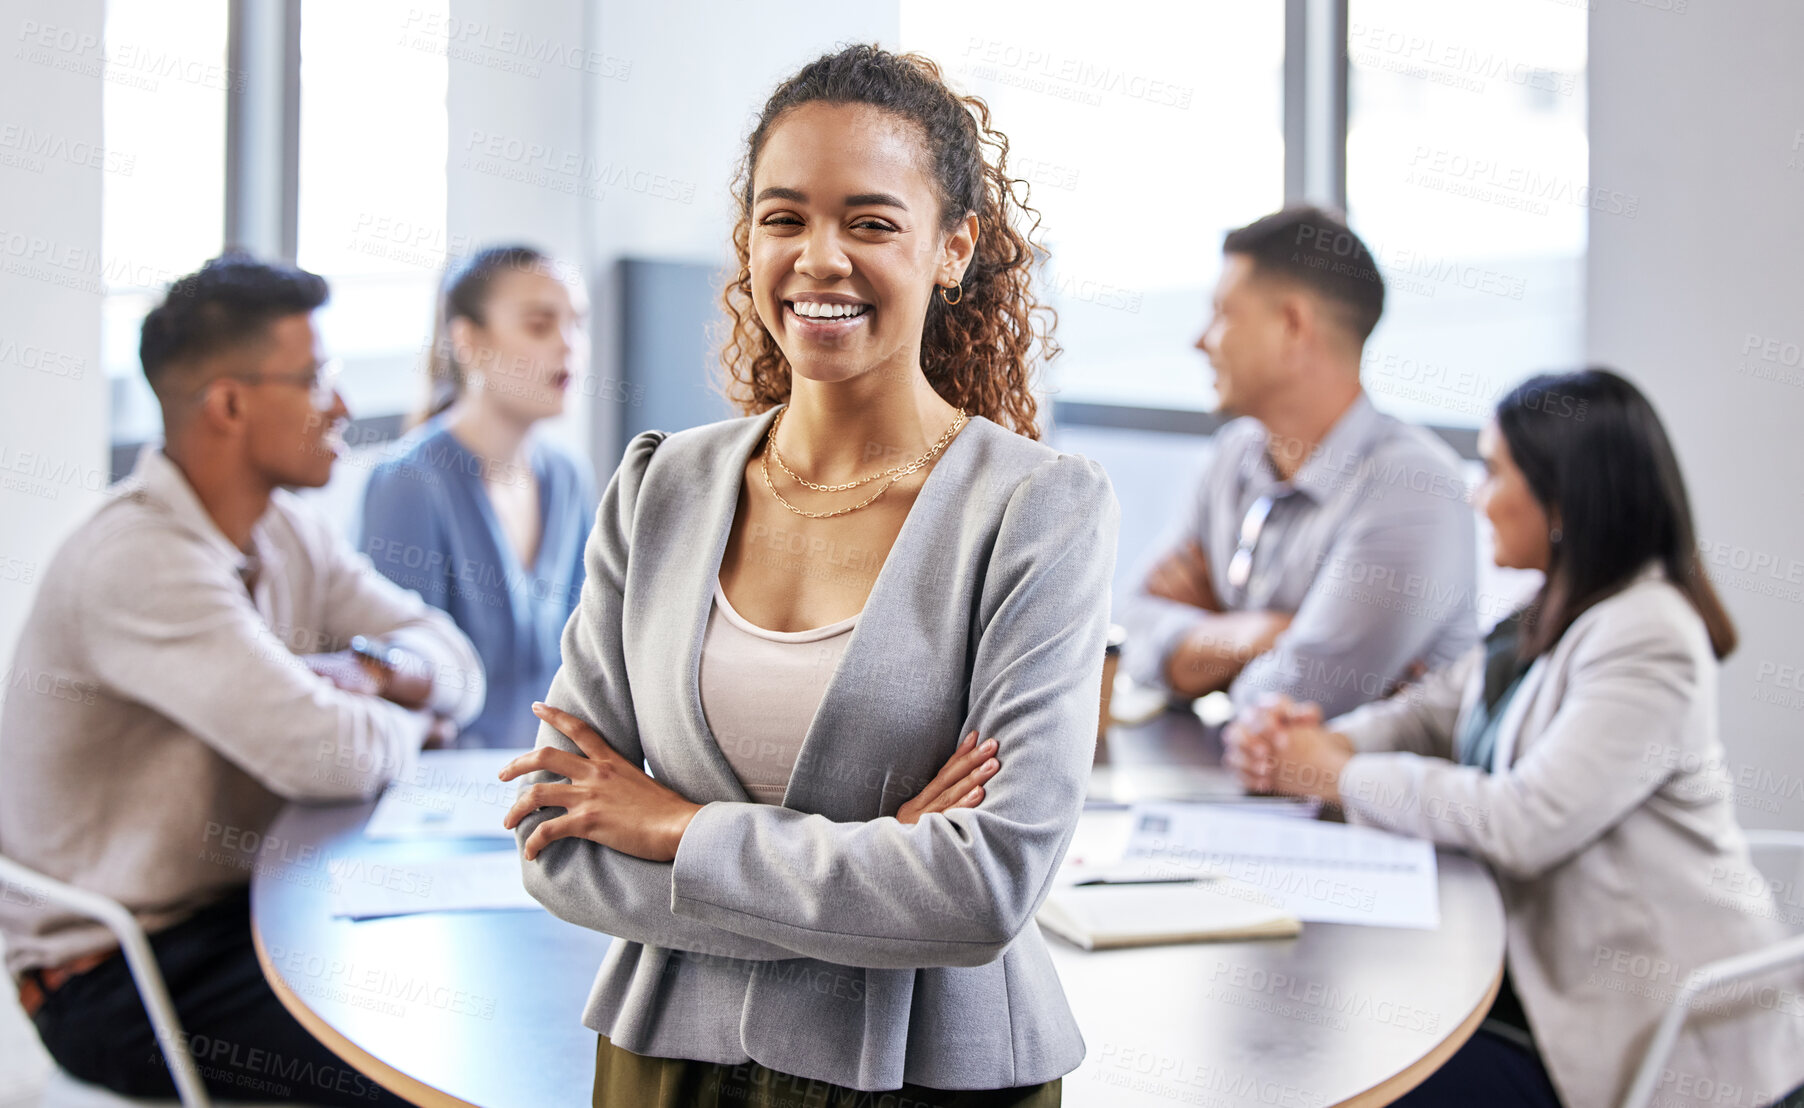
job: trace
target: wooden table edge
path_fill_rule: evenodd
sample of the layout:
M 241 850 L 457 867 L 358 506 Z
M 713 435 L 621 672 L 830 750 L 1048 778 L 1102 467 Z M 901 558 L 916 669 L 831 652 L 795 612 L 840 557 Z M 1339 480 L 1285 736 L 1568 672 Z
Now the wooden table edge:
M 1332 1108 L 1375 1108 L 1391 1104 L 1423 1082 L 1469 1040 L 1483 1022 L 1500 990 L 1503 978 L 1503 966 L 1501 962 L 1487 991 L 1473 1010 L 1450 1034 L 1420 1059 L 1372 1088 L 1336 1104 Z
M 306 1004 L 287 984 L 268 956 L 260 931 L 253 916 L 252 937 L 257 959 L 266 979 L 281 1003 L 310 1034 L 347 1064 L 388 1091 L 422 1108 L 481 1108 L 391 1067 L 351 1041 Z

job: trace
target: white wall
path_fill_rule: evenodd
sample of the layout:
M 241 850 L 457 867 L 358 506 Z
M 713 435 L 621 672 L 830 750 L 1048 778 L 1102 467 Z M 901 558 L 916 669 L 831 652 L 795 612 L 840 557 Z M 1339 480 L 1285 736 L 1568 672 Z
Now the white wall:
M 96 64 L 102 23 L 102 0 L 19 0 L 9 4 L 0 33 L 7 62 L 0 66 L 0 432 L 0 673 L 7 677 L 0 698 L 13 686 L 12 651 L 39 579 L 58 543 L 97 504 L 107 479 L 107 383 L 100 365 L 100 297 L 101 169 L 84 163 L 83 155 L 102 142 L 101 82 L 81 71 Z
M 1689 484 L 1709 569 L 1742 633 L 1742 645 L 1723 670 L 1721 718 L 1742 821 L 1749 826 L 1804 827 L 1804 532 L 1804 359 L 1804 65 L 1804 8 L 1794 0 L 1740 0 L 1719 5 L 1693 0 L 1594 0 L 1590 50 L 1590 184 L 1636 197 L 1634 217 L 1592 212 L 1587 277 L 1589 359 L 1616 367 L 1646 388 L 1672 434 Z
M 442 34 L 447 44 L 447 224 L 454 256 L 501 243 L 522 242 L 539 247 L 576 267 L 583 267 L 584 229 L 593 214 L 592 185 L 584 171 L 586 87 L 610 69 L 605 51 L 589 50 L 587 27 L 593 16 L 584 0 L 535 0 L 530 5 L 504 0 L 450 0 L 450 17 Z M 564 417 L 548 426 L 547 431 L 586 452 L 589 403 L 584 390 L 571 389 Z

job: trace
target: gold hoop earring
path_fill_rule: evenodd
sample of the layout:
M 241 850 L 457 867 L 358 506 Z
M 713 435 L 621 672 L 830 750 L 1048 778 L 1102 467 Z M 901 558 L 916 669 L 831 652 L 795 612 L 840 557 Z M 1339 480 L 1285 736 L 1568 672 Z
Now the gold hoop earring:
M 962 281 L 956 281 L 952 287 L 957 291 L 957 296 L 953 297 L 947 296 L 947 286 L 939 286 L 939 293 L 943 302 L 949 306 L 956 305 L 962 301 L 963 290 L 962 289 Z

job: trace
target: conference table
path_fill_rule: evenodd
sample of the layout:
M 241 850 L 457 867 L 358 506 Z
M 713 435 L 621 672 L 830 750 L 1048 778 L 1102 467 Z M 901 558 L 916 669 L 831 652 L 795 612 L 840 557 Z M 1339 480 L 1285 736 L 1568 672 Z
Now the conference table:
M 1388 1104 L 1427 1075 L 1474 1033 L 1501 982 L 1504 935 L 1501 901 L 1488 869 L 1462 854 L 1442 850 L 1437 856 L 1441 922 L 1436 931 L 1309 922 L 1297 938 L 1084 951 L 1048 935 L 1048 945 L 1088 1048 L 1083 1064 L 1063 1080 L 1068 1106 L 1238 1105 L 1289 1108 Z M 354 921 L 332 916 L 332 885 L 363 880 L 403 889 L 421 864 L 507 846 L 498 839 L 371 839 L 364 834 L 372 803 L 288 806 L 272 826 L 252 886 L 253 932 L 263 970 L 286 1007 L 345 1062 L 414 1104 L 514 1108 L 589 1104 L 596 1036 L 580 1024 L 580 1012 L 610 939 L 536 910 L 429 913 Z M 1108 803 L 1178 796 L 1233 801 L 1240 793 L 1221 763 L 1217 734 L 1188 712 L 1173 709 L 1135 726 L 1111 726 L 1096 769 L 1085 819 L 1100 818 Z M 496 820 L 507 809 L 506 791 L 495 791 Z

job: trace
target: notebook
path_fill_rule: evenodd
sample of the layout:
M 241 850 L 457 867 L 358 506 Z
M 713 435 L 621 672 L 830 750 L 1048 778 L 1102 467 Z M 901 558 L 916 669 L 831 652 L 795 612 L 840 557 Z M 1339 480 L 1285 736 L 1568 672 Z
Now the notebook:
M 1273 903 L 1273 897 L 1256 887 L 1229 878 L 1213 877 L 1184 880 L 1136 879 L 1124 877 L 1118 880 L 1099 879 L 1055 888 L 1035 917 L 1043 928 L 1086 950 L 1207 941 L 1232 941 L 1293 937 L 1300 933 L 1302 922 Z

